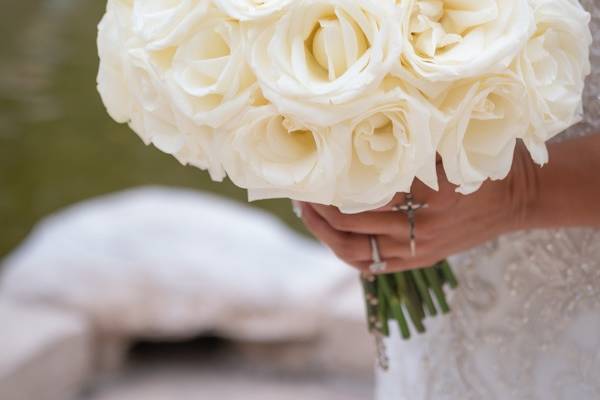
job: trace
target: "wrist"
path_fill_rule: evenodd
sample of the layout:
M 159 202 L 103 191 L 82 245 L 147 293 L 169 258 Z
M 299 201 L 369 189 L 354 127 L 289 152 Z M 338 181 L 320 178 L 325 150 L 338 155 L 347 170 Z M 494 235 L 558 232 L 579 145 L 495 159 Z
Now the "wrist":
M 536 221 L 541 208 L 540 181 L 540 175 L 541 167 L 535 164 L 524 146 L 521 144 L 516 148 L 513 166 L 507 180 L 509 199 L 507 226 L 507 231 L 514 231 L 531 229 L 536 227 Z

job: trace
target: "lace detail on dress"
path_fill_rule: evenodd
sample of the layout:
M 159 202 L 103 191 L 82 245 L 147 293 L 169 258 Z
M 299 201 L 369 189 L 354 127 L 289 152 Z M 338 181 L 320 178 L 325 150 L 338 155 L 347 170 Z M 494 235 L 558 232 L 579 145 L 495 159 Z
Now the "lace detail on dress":
M 388 373 L 377 371 L 377 396 L 378 400 L 509 399 L 600 399 L 600 230 L 571 229 L 567 230 L 522 232 L 509 235 L 452 259 L 461 286 L 450 295 L 451 315 L 427 320 L 427 334 L 403 341 L 394 333 L 388 343 L 392 366 Z M 557 140 L 600 132 L 600 0 L 581 0 L 582 5 L 592 13 L 592 30 L 594 41 L 591 52 L 592 70 L 584 94 L 584 118 L 580 123 L 558 136 Z
M 596 399 L 600 398 L 600 334 L 600 230 L 570 230 L 523 232 L 507 236 L 489 245 L 474 250 L 453 260 L 462 286 L 451 297 L 453 312 L 446 317 L 430 320 L 427 334 L 408 341 L 390 340 L 392 370 L 389 375 L 379 372 L 379 399 L 386 399 Z
M 591 49 L 590 56 L 592 67 L 592 72 L 586 81 L 586 86 L 584 90 L 583 99 L 584 111 L 583 120 L 560 135 L 555 139 L 559 140 L 570 137 L 574 137 L 587 135 L 598 132 L 600 128 L 600 1 L 596 0 L 581 0 L 581 4 L 591 13 L 592 17 L 591 23 L 593 39 L 593 44 Z

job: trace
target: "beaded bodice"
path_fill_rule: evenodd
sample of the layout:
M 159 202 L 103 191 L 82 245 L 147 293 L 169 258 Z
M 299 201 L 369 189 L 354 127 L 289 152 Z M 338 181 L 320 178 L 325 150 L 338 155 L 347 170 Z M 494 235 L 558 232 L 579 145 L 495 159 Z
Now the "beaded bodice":
M 389 373 L 378 372 L 377 400 L 461 399 L 600 399 L 600 230 L 582 229 L 522 232 L 509 235 L 457 257 L 452 261 L 462 286 L 451 295 L 452 314 L 429 320 L 426 334 L 404 342 L 395 334 L 388 344 L 392 364 Z M 585 115 L 583 121 L 559 136 L 557 140 L 600 132 L 600 2 L 596 0 L 581 0 L 584 7 L 593 14 L 592 27 L 594 42 L 591 54 L 593 71 L 587 82 L 584 98 Z

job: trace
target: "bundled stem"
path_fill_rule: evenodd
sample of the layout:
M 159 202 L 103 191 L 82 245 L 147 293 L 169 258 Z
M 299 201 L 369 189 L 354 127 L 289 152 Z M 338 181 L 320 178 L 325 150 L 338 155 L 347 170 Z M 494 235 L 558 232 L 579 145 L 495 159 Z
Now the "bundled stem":
M 440 311 L 445 314 L 450 311 L 443 288 L 444 284 L 454 289 L 458 286 L 458 282 L 448 262 L 444 260 L 428 268 L 376 276 L 364 273 L 361 277 L 366 303 L 367 316 L 370 332 L 389 337 L 389 321 L 395 321 L 403 338 L 408 340 L 411 334 L 407 316 L 409 317 L 413 328 L 420 333 L 425 332 L 424 320 L 427 315 L 434 316 Z

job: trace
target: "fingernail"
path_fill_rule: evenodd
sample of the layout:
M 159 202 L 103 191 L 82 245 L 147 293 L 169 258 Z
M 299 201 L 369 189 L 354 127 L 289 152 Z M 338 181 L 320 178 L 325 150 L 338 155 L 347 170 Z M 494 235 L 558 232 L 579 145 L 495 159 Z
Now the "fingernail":
M 302 217 L 302 207 L 300 202 L 293 200 L 292 201 L 292 205 L 293 211 L 296 216 L 301 219 Z

